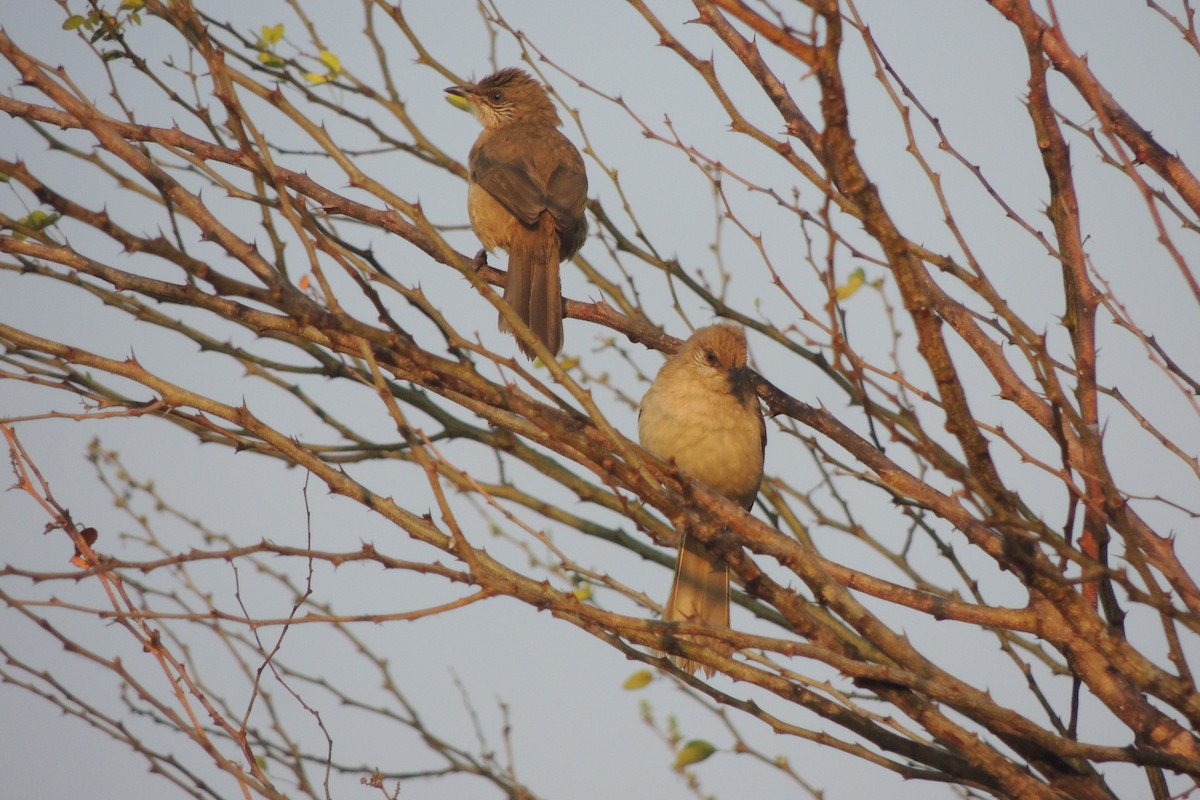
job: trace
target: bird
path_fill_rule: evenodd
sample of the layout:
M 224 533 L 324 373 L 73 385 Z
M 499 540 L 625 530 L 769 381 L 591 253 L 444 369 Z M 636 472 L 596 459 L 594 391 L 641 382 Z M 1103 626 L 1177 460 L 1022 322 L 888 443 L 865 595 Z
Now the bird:
M 765 423 L 747 365 L 747 343 L 742 328 L 723 323 L 697 329 L 676 353 L 663 364 L 640 403 L 638 427 L 640 445 L 658 457 L 674 464 L 685 474 L 750 511 L 762 483 L 766 438 Z M 700 621 L 715 627 L 730 627 L 729 565 L 684 531 L 682 535 L 672 587 L 663 614 L 664 621 Z M 700 668 L 710 678 L 715 671 L 692 660 L 671 656 L 671 661 L 691 674 Z
M 504 298 L 552 354 L 558 355 L 563 343 L 560 263 L 577 253 L 587 236 L 587 221 L 584 212 L 588 185 L 585 165 L 578 148 L 558 129 L 562 123 L 545 87 L 520 68 L 504 68 L 474 83 L 448 87 L 445 92 L 466 99 L 483 129 L 468 155 L 468 213 L 474 232 L 487 251 L 504 250 L 509 258 Z M 518 339 L 518 345 L 526 356 L 533 359 L 532 349 Z M 501 316 L 500 330 L 510 328 Z

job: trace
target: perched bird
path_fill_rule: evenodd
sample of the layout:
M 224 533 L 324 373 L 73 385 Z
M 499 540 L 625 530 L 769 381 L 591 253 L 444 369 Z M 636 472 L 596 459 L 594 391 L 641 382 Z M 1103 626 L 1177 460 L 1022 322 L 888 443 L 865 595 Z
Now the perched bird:
M 579 251 L 588 232 L 584 210 L 588 183 L 583 159 L 576 147 L 557 129 L 562 123 L 545 87 L 521 70 L 507 67 L 475 83 L 450 87 L 444 91 L 468 100 L 483 129 L 469 153 L 468 212 L 474 232 L 488 251 L 500 248 L 510 256 L 504 298 L 552 353 L 557 355 L 563 344 L 562 305 L 559 264 Z M 529 358 L 534 354 L 522 343 L 521 349 Z M 501 330 L 509 329 L 501 318 Z
M 641 402 L 638 426 L 641 445 L 661 458 L 674 462 L 684 473 L 749 510 L 759 490 L 763 474 L 766 433 L 762 412 L 749 378 L 745 332 L 732 325 L 720 324 L 697 329 L 674 356 L 664 363 Z M 664 620 L 701 621 L 717 627 L 730 626 L 729 566 L 684 531 L 672 588 L 663 616 Z M 694 673 L 700 665 L 687 659 L 671 658 L 678 667 Z M 714 670 L 704 667 L 705 674 L 711 676 Z

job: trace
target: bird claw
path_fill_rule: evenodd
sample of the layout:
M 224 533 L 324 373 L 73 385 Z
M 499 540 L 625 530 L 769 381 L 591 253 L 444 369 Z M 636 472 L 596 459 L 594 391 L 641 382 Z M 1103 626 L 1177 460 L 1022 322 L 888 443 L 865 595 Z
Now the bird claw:
M 472 262 L 473 267 L 477 272 L 488 266 L 487 255 L 486 249 L 480 249 L 476 254 Z

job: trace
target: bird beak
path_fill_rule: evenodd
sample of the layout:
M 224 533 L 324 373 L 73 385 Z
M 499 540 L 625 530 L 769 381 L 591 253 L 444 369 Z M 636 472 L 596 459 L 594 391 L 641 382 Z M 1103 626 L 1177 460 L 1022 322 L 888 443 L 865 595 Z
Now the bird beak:
M 741 397 L 748 393 L 753 393 L 753 384 L 750 371 L 747 367 L 736 367 L 729 370 L 727 374 L 731 389 L 736 396 Z
M 465 85 L 461 86 L 453 86 L 449 87 L 444 90 L 448 95 L 447 100 L 452 105 L 460 110 L 467 111 L 474 113 L 477 109 L 475 102 L 476 93 L 474 85 Z

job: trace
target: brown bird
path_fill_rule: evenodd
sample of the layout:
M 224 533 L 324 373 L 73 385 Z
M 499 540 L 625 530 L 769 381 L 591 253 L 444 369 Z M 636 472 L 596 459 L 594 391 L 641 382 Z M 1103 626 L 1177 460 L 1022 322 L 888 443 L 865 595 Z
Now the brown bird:
M 580 250 L 588 231 L 584 210 L 588 183 L 583 159 L 576 147 L 557 129 L 562 123 L 545 87 L 521 70 L 507 67 L 475 83 L 450 87 L 444 91 L 467 99 L 484 129 L 469 153 L 468 211 L 473 229 L 486 250 L 502 249 L 510 255 L 504 297 L 553 355 L 563 347 L 562 306 L 559 265 Z M 532 351 L 519 341 L 520 349 L 532 359 Z M 500 329 L 509 330 L 502 318 Z
M 669 460 L 693 478 L 749 510 L 753 504 L 763 477 L 766 431 L 761 409 L 749 378 L 745 332 L 733 325 L 719 324 L 696 330 L 677 353 L 664 363 L 641 402 L 638 427 L 641 445 L 662 459 Z M 701 621 L 717 627 L 729 627 L 730 610 L 728 565 L 684 531 L 672 588 L 663 616 L 663 620 Z M 692 673 L 702 666 L 694 661 L 672 657 L 673 664 Z M 703 666 L 706 676 L 715 671 Z

